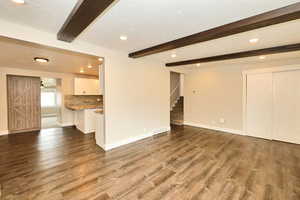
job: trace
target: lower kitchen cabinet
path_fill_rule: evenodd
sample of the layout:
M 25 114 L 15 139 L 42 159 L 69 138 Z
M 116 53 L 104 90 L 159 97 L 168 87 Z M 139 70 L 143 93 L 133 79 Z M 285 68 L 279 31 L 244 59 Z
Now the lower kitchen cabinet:
M 85 110 L 80 110 L 75 112 L 75 125 L 77 129 L 78 129 L 82 132 L 86 134 L 91 133 L 96 131 L 96 115 L 95 111 L 98 109 L 83 109 Z

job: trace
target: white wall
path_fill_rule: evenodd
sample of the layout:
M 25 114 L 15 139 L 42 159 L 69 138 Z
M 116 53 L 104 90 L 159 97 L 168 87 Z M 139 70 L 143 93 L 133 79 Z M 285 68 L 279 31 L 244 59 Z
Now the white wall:
M 111 59 L 106 59 L 105 68 L 105 103 L 106 137 L 106 141 L 109 145 L 117 142 L 124 141 L 129 138 L 134 138 L 140 135 L 158 131 L 161 129 L 165 129 L 169 128 L 170 117 L 169 114 L 169 102 L 170 78 L 169 71 L 156 63 L 152 63 L 148 61 L 138 59 L 136 60 L 128 59 L 128 55 L 124 54 Z
M 289 65 L 300 64 L 300 59 L 295 59 L 293 60 L 281 60 L 263 63 L 254 63 L 256 62 L 245 64 L 227 64 L 221 63 L 212 65 L 191 71 L 185 74 L 184 95 L 185 95 L 184 108 L 184 116 L 185 124 L 193 125 L 210 128 L 224 130 L 235 133 L 242 133 L 243 127 L 243 86 L 242 71 L 250 69 L 260 68 L 265 68 Z M 220 122 L 221 117 L 225 119 L 225 123 Z
M 242 82 L 241 69 L 238 67 L 221 67 L 217 68 L 209 68 L 197 71 L 185 75 L 185 79 L 184 92 L 185 96 L 184 107 L 184 117 L 186 122 L 199 124 L 209 126 L 215 126 L 224 128 L 228 128 L 236 130 L 242 130 Z M 220 118 L 224 118 L 227 122 L 224 124 L 219 123 Z
M 169 112 L 169 71 L 164 68 L 163 63 L 157 63 L 146 58 L 136 59 L 128 58 L 128 52 L 119 52 L 107 49 L 77 40 L 72 43 L 65 43 L 56 39 L 56 35 L 43 32 L 32 28 L 6 22 L 0 20 L 0 26 L 5 28 L 0 28 L 0 35 L 6 36 L 47 45 L 94 55 L 98 56 L 105 57 L 105 93 L 104 98 L 106 139 L 109 144 L 121 142 L 135 137 L 139 137 L 145 133 L 163 129 L 168 129 L 170 121 Z

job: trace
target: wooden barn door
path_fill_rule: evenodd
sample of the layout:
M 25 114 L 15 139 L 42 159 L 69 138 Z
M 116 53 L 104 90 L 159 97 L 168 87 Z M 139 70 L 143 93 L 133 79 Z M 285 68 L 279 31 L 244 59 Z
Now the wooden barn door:
M 7 88 L 8 110 L 8 124 L 9 132 L 12 133 L 32 131 L 41 129 L 41 105 L 40 100 L 41 96 L 40 89 L 40 78 L 36 77 L 17 76 L 11 75 L 7 75 Z

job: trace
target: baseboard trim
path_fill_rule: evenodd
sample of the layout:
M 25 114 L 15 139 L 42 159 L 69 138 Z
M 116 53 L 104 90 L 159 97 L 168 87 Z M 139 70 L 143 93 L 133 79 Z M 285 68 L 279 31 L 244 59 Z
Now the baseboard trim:
M 240 135 L 244 135 L 243 132 L 244 131 L 238 130 L 225 128 L 217 127 L 206 125 L 201 124 L 192 122 L 189 122 L 185 121 L 184 124 L 185 125 L 201 128 L 203 128 L 213 130 L 229 133 Z
M 58 122 L 59 126 L 64 127 L 68 127 L 75 126 L 75 124 L 73 123 L 59 123 Z
M 9 131 L 7 130 L 2 130 L 4 131 L 0 131 L 0 136 L 8 135 L 9 133 Z
M 161 133 L 167 132 L 171 130 L 171 127 L 163 127 L 165 128 L 156 129 L 152 131 L 149 133 L 134 137 L 129 138 L 125 140 L 123 140 L 119 142 L 114 143 L 105 145 L 104 148 L 102 147 L 105 151 L 108 151 L 122 146 L 136 142 L 143 139 L 148 138 Z

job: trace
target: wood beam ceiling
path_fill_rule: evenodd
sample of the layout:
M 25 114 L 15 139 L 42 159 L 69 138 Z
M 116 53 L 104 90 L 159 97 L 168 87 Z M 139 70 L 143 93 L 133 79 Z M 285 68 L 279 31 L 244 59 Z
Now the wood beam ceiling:
M 169 63 L 166 64 L 167 67 L 173 67 L 187 65 L 202 63 L 214 62 L 218 61 L 222 61 L 226 60 L 244 58 L 249 57 L 266 55 L 282 53 L 290 52 L 295 51 L 300 51 L 300 43 L 296 43 L 298 44 L 284 45 L 286 46 L 280 46 L 269 48 L 255 50 L 242 52 L 215 56 L 196 59 L 182 61 Z
M 58 40 L 61 40 L 67 42 L 71 42 L 81 33 L 100 15 L 116 0 L 79 0 L 75 6 L 57 35 Z
M 205 31 L 201 32 L 185 37 L 165 43 L 154 46 L 149 48 L 134 52 L 129 54 L 129 57 L 133 58 L 137 58 L 170 50 L 191 45 L 198 43 L 216 39 L 240 33 L 257 29 L 281 23 L 287 22 L 293 20 L 300 19 L 300 3 L 296 3 L 291 5 L 274 10 L 261 14 L 238 21 L 221 26 Z

